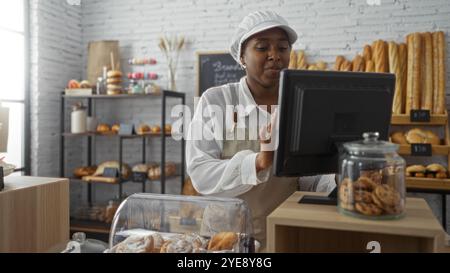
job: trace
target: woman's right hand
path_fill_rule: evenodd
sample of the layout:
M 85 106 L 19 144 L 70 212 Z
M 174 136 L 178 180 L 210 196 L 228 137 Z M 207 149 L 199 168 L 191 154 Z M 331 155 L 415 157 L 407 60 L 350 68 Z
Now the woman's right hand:
M 260 151 L 257 155 L 255 165 L 256 163 L 256 172 L 259 172 L 263 170 L 267 169 L 272 165 L 273 161 L 274 153 L 274 149 L 272 143 L 271 143 L 273 138 L 272 135 L 272 124 L 275 124 L 276 120 L 276 109 L 271 116 L 271 121 L 268 125 L 263 127 L 259 132 L 260 146 Z

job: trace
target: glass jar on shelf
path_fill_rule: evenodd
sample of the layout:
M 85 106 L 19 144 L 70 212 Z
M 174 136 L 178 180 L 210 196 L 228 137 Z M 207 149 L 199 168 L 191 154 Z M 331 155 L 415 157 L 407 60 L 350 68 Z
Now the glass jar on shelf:
M 405 184 L 405 160 L 397 154 L 398 145 L 388 142 L 378 140 L 379 134 L 375 132 L 363 133 L 363 140 L 345 143 L 344 145 L 344 151 L 339 160 L 339 166 L 340 170 L 338 188 L 338 209 L 340 213 L 360 218 L 373 219 L 396 219 L 404 216 L 405 210 L 406 191 Z

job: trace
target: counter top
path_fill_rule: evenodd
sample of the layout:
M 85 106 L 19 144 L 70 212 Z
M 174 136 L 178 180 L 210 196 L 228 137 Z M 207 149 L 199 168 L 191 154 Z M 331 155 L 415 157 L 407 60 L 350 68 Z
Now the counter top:
M 69 180 L 64 178 L 27 177 L 25 176 L 9 176 L 5 178 L 5 186 L 4 190 L 0 192 L 0 252 L 47 252 L 64 243 L 69 240 Z
M 320 232 L 327 230 L 331 233 L 337 234 L 344 233 L 348 236 L 355 234 L 369 234 L 373 237 L 382 236 L 393 238 L 405 238 L 409 237 L 422 240 L 420 243 L 424 243 L 425 239 L 427 243 L 434 242 L 438 239 L 443 243 L 445 236 L 445 232 L 428 205 L 424 199 L 416 198 L 407 198 L 406 203 L 406 213 L 405 217 L 395 220 L 368 220 L 356 218 L 340 214 L 337 210 L 336 206 L 325 205 L 299 204 L 298 201 L 305 195 L 310 195 L 325 196 L 325 193 L 296 192 L 270 214 L 267 219 L 268 229 L 268 250 L 272 246 L 272 251 L 277 250 L 273 244 L 276 239 L 275 229 L 278 227 L 297 227 L 307 230 L 320 230 Z M 435 245 L 426 249 L 439 247 Z

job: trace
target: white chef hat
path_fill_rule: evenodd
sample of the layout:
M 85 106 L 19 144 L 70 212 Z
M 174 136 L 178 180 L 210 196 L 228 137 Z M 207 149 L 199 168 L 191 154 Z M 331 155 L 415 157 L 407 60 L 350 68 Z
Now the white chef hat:
M 253 35 L 266 30 L 277 27 L 283 29 L 287 33 L 290 44 L 293 44 L 297 39 L 297 35 L 295 31 L 289 26 L 286 20 L 276 13 L 271 11 L 257 11 L 247 15 L 241 22 L 238 27 L 232 39 L 230 48 L 230 52 L 233 58 L 240 64 L 241 49 L 242 45 L 247 39 Z

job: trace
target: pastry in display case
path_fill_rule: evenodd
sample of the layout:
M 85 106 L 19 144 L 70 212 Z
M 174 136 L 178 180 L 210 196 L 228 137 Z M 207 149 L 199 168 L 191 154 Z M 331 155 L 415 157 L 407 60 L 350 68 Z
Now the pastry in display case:
M 244 200 L 233 198 L 194 196 L 188 196 L 161 194 L 140 193 L 132 195 L 122 202 L 115 215 L 111 228 L 108 253 L 247 253 L 256 252 L 258 243 L 254 239 L 250 212 Z

